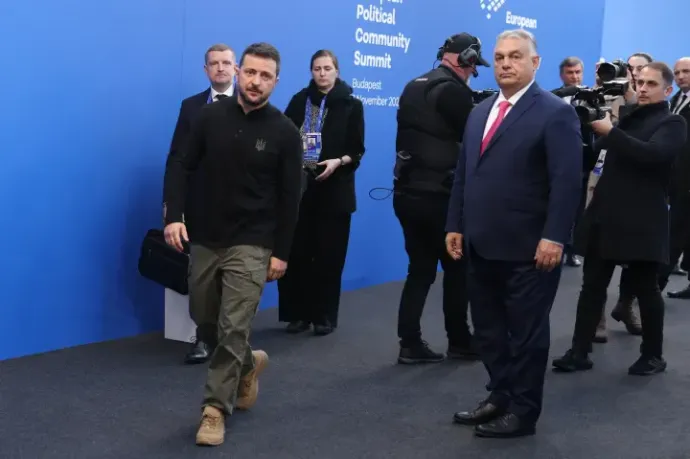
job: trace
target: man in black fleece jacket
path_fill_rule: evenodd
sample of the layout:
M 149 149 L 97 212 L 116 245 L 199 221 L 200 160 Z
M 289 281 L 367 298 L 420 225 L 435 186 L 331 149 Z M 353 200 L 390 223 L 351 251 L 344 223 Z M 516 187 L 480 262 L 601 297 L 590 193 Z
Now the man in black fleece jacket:
M 262 351 L 252 351 L 248 341 L 252 323 L 266 282 L 282 277 L 286 269 L 301 196 L 302 144 L 298 129 L 279 110 L 268 103 L 280 70 L 280 55 L 272 45 L 260 43 L 248 46 L 241 57 L 237 94 L 204 107 L 193 125 L 186 147 L 171 164 L 166 175 L 166 242 L 179 250 L 184 250 L 185 242 L 190 241 L 191 267 L 189 281 L 192 318 L 204 335 L 203 342 L 218 342 L 211 359 L 202 405 L 203 412 L 196 442 L 201 445 L 218 445 L 224 442 L 225 420 L 235 408 L 248 409 L 256 402 L 258 391 L 258 375 L 266 366 L 269 357 Z M 184 217 L 187 178 L 191 173 L 199 185 L 193 201 L 195 221 L 188 238 Z

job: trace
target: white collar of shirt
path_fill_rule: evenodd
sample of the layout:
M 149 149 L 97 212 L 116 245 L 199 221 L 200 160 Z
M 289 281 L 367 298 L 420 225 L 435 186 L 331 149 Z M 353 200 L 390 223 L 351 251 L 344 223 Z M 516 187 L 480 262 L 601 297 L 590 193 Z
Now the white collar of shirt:
M 672 106 L 671 108 L 673 113 L 677 114 L 681 111 L 687 107 L 690 102 L 690 90 L 687 91 L 679 94 L 678 98 L 676 103 L 680 102 L 681 98 L 685 95 L 685 101 L 684 99 L 680 106 Z
M 500 93 L 494 105 L 494 108 L 497 108 L 500 103 L 507 100 L 511 105 L 511 109 L 529 89 L 534 83 L 533 79 L 529 84 L 516 93 L 508 99 L 506 99 L 502 91 Z
M 234 89 L 234 85 L 231 85 L 225 92 L 221 93 L 217 92 L 212 86 L 211 89 L 211 99 L 214 101 L 218 100 L 216 98 L 219 94 L 223 94 L 229 97 L 233 96 Z
M 535 80 L 532 80 L 531 82 L 519 91 L 512 96 L 510 98 L 506 99 L 502 91 L 500 93 L 493 105 L 486 123 L 483 137 L 485 137 L 489 130 L 492 125 L 498 116 L 499 104 L 504 101 L 508 101 L 510 104 L 509 108 L 506 111 L 505 116 L 507 116 L 510 111 L 517 103 L 524 94 L 528 91 L 530 87 L 534 84 Z

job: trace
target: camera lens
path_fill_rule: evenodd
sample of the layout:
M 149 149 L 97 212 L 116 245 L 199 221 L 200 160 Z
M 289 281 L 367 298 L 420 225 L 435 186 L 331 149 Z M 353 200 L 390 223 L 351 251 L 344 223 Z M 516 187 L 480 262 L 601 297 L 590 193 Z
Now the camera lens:
M 627 63 L 618 59 L 611 62 L 604 62 L 600 64 L 597 70 L 597 74 L 599 78 L 602 82 L 609 82 L 614 80 L 618 80 L 627 79 L 628 69 Z
M 620 70 L 616 64 L 605 62 L 606 63 L 601 63 L 596 73 L 603 82 L 607 82 L 615 79 L 620 72 Z

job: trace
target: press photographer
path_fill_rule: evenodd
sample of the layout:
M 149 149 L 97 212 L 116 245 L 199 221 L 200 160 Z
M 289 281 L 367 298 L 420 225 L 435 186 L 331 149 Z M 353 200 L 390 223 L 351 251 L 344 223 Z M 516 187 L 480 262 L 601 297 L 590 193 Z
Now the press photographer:
M 583 139 L 592 139 L 591 129 L 588 127 L 591 122 L 602 119 L 608 114 L 613 122 L 617 122 L 619 118 L 632 109 L 636 103 L 635 78 L 643 67 L 651 62 L 651 57 L 645 53 L 636 53 L 629 57 L 628 61 L 616 60 L 609 62 L 599 62 L 596 66 L 596 86 L 592 88 L 581 86 L 559 88 L 555 93 L 569 98 L 582 122 Z M 638 335 L 642 333 L 639 317 L 633 305 L 635 296 L 631 293 L 631 282 L 628 271 L 624 268 L 621 275 L 619 299 L 611 314 L 614 319 L 623 323 L 630 334 Z M 585 155 L 586 169 L 591 170 L 586 180 L 585 191 L 585 207 L 587 206 L 600 175 L 606 151 L 601 151 L 598 156 L 586 144 Z M 595 338 L 596 342 L 607 342 L 605 313 L 603 313 Z
M 594 146 L 596 151 L 607 149 L 605 168 L 576 235 L 577 252 L 585 255 L 583 271 L 583 284 L 579 299 L 572 347 L 564 356 L 553 361 L 553 365 L 559 370 L 568 372 L 592 369 L 593 364 L 589 357 L 592 350 L 592 343 L 606 300 L 606 291 L 616 266 L 622 264 L 626 265 L 633 294 L 638 298 L 642 320 L 642 334 L 641 356 L 628 370 L 629 374 L 646 375 L 662 372 L 667 368 L 663 356 L 663 327 L 664 303 L 657 285 L 658 269 L 669 261 L 669 233 L 668 210 L 666 199 L 673 161 L 686 142 L 687 126 L 684 117 L 671 113 L 666 99 L 673 90 L 673 73 L 667 65 L 657 62 L 646 65 L 639 73 L 636 83 L 637 105 L 614 126 L 609 112 L 604 112 L 603 118 L 592 121 L 591 126 L 598 138 Z
M 605 96 L 611 117 L 614 123 L 636 106 L 637 99 L 635 81 L 642 68 L 653 61 L 652 57 L 647 53 L 639 52 L 631 55 L 625 63 L 627 70 L 628 87 L 622 96 Z M 633 335 L 642 335 L 641 322 L 638 310 L 632 290 L 632 281 L 628 271 L 624 266 L 620 274 L 619 290 L 619 297 L 611 313 L 612 318 L 624 324 L 628 332 Z M 599 157 L 587 184 L 587 202 L 589 202 L 600 177 L 605 160 L 606 150 L 599 151 Z M 604 311 L 595 341 L 606 342 L 606 320 Z M 598 74 L 601 61 L 597 65 L 597 87 L 602 87 L 602 80 Z M 607 77 L 606 70 L 603 77 Z
M 397 116 L 396 157 L 393 206 L 402 228 L 409 261 L 408 273 L 401 297 L 398 322 L 400 345 L 399 363 L 441 362 L 445 355 L 432 351 L 422 339 L 420 321 L 428 292 L 436 277 L 439 260 L 444 271 L 443 284 L 443 306 L 448 343 L 448 358 L 473 359 L 477 357 L 471 346 L 471 336 L 468 324 L 465 261 L 453 261 L 445 250 L 445 224 L 454 173 L 458 158 L 466 121 L 474 105 L 473 94 L 467 84 L 470 77 L 478 75 L 477 66 L 490 66 L 482 57 L 480 40 L 466 33 L 461 33 L 448 38 L 438 51 L 436 58 L 441 62 L 438 67 L 411 81 L 406 85 L 400 98 Z

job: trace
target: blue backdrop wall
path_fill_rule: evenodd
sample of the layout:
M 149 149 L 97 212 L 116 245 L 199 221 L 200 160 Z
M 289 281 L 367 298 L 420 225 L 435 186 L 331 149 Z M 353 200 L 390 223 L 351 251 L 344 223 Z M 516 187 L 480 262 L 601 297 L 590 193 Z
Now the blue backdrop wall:
M 403 278 L 407 269 L 401 234 L 389 200 L 374 201 L 367 196 L 370 188 L 390 186 L 394 154 L 395 103 L 406 81 L 431 67 L 437 50 L 447 36 L 465 29 L 481 37 L 489 57 L 496 33 L 519 25 L 536 33 L 544 61 L 537 80 L 545 89 L 559 86 L 556 64 L 569 53 L 593 63 L 600 55 L 604 0 L 582 0 L 575 9 L 540 0 L 424 0 L 372 0 L 329 2 L 328 9 L 318 0 L 280 1 L 264 0 L 259 16 L 236 9 L 237 2 L 214 0 L 81 1 L 5 0 L 0 3 L 0 57 L 1 63 L 0 141 L 3 161 L 0 170 L 0 193 L 4 204 L 0 222 L 5 237 L 1 280 L 0 359 L 137 334 L 162 328 L 162 290 L 136 274 L 139 242 L 147 229 L 160 225 L 162 175 L 167 150 L 181 99 L 203 89 L 207 84 L 202 68 L 204 51 L 212 42 L 227 42 L 239 52 L 252 41 L 271 41 L 283 54 L 283 71 L 273 102 L 283 109 L 292 94 L 309 82 L 308 59 L 317 48 L 330 48 L 340 57 L 342 76 L 365 103 L 367 153 L 358 176 L 359 210 L 355 217 L 344 282 L 347 290 Z M 495 86 L 490 68 L 471 84 L 477 90 Z M 275 285 L 268 286 L 262 307 L 275 305 Z M 589 26 L 585 35 L 580 24 Z
M 652 55 L 655 60 L 663 61 L 672 67 L 676 59 L 690 54 L 686 41 L 681 38 L 680 32 L 687 28 L 687 14 L 682 13 L 687 10 L 687 1 L 681 0 L 666 0 L 658 4 L 663 7 L 649 8 L 649 4 L 639 0 L 606 0 L 606 5 L 602 38 L 602 56 L 609 60 L 619 58 L 625 59 L 631 54 L 638 52 L 646 52 Z M 638 26 L 641 22 L 640 11 L 644 11 L 644 22 L 645 32 L 641 33 Z

